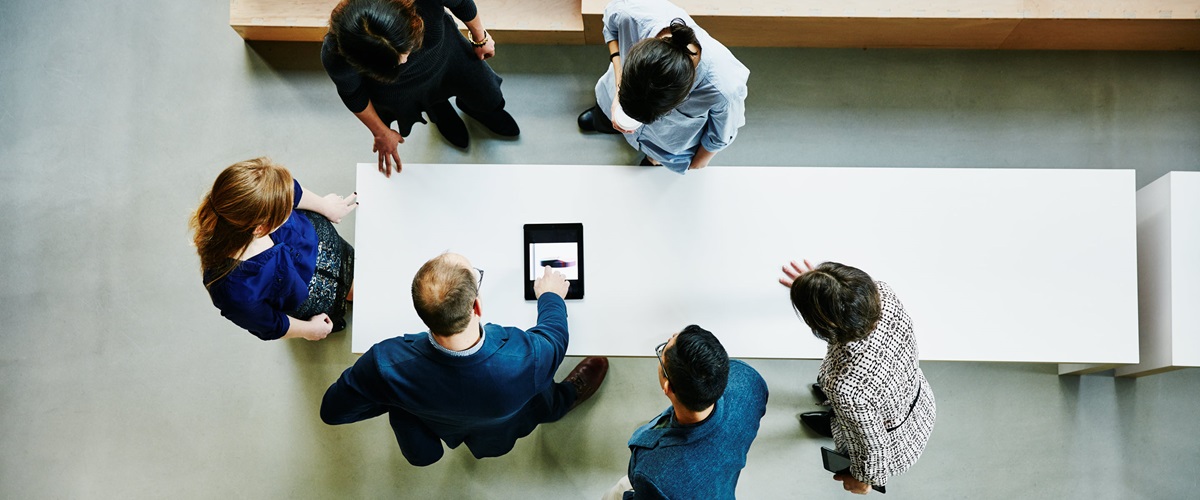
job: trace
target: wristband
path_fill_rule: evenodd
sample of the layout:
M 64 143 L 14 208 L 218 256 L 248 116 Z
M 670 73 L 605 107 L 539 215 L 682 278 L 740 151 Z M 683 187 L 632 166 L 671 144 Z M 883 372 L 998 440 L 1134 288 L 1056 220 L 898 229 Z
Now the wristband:
M 490 34 L 485 30 L 484 36 L 482 40 L 478 42 L 475 41 L 468 32 L 467 37 L 468 39 L 474 47 L 482 47 L 486 45 L 490 40 Z

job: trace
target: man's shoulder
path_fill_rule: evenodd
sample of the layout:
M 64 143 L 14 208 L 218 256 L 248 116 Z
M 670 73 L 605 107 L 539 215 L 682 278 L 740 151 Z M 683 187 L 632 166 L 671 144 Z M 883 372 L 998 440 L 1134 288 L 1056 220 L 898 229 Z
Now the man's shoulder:
M 766 391 L 766 385 L 765 380 L 757 370 L 744 361 L 737 359 L 730 359 L 729 372 L 729 381 L 726 387 L 736 384 L 744 389 L 746 388 Z
M 485 341 L 489 344 L 496 344 L 494 351 L 488 350 L 495 356 L 510 357 L 514 356 L 523 357 L 532 349 L 531 344 L 536 336 L 519 327 L 507 326 L 489 323 L 485 325 L 487 337 Z
M 752 420 L 757 421 L 765 412 L 769 391 L 764 378 L 753 367 L 741 360 L 731 359 L 729 375 L 726 390 L 721 399 L 726 405 L 727 418 L 731 418 L 735 420 Z
M 358 362 L 375 362 L 382 366 L 388 366 L 401 364 L 421 358 L 421 344 L 429 342 L 427 332 L 408 334 L 386 339 L 374 345 L 360 358 Z

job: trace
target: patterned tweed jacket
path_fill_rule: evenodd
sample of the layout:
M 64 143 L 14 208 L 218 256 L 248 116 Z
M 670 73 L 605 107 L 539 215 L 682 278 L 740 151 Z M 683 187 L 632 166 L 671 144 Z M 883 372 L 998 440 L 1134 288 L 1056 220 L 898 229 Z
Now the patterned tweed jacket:
M 826 393 L 835 415 L 832 427 L 836 447 L 851 458 L 851 473 L 859 480 L 872 485 L 885 485 L 889 477 L 905 472 L 920 456 L 927 443 L 936 419 L 935 398 L 919 366 L 917 348 L 911 319 L 887 283 L 877 282 L 881 300 L 881 317 L 875 329 L 865 339 L 840 345 L 830 344 L 817 379 Z

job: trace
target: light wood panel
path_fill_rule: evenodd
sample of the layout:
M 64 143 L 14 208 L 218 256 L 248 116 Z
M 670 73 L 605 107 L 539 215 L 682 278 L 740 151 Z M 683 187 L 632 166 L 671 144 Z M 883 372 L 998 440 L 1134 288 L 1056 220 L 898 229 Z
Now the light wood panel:
M 728 46 L 851 48 L 927 48 L 994 49 L 1001 45 L 1019 21 L 1010 19 L 948 19 L 808 17 L 785 18 L 773 17 L 761 18 L 742 16 L 697 16 L 695 21 L 717 39 Z
M 715 38 L 730 46 L 773 46 L 796 47 L 1019 49 L 1082 50 L 1200 50 L 1200 0 L 1096 0 L 1091 2 L 999 0 L 974 1 L 848 0 L 834 4 L 823 0 L 760 0 L 753 3 L 731 3 L 725 0 L 674 0 Z M 602 43 L 602 12 L 608 0 L 582 0 L 586 43 Z
M 730 46 L 756 46 L 856 48 L 1048 49 L 1053 50 L 1200 50 L 1200 0 L 1097 0 L 1086 2 L 1055 0 L 850 0 L 834 3 L 823 0 L 760 0 L 751 3 L 722 0 L 674 0 L 717 39 Z M 603 44 L 601 15 L 609 0 L 475 0 L 488 29 L 499 43 L 548 44 Z M 329 13 L 338 0 L 231 0 L 230 25 L 246 40 L 320 41 L 325 34 Z
M 246 40 L 298 41 L 320 41 L 326 32 L 330 13 L 339 0 L 230 0 L 230 26 Z
M 475 0 L 486 28 L 498 43 L 565 44 L 583 44 L 582 34 L 583 26 L 579 0 Z M 327 30 L 330 13 L 339 0 L 230 0 L 230 26 L 246 40 L 297 41 L 320 42 Z
M 1183 20 L 1179 19 L 1024 19 L 1019 22 L 1009 37 L 996 48 L 1005 49 L 1095 50 L 1200 50 L 1200 19 Z

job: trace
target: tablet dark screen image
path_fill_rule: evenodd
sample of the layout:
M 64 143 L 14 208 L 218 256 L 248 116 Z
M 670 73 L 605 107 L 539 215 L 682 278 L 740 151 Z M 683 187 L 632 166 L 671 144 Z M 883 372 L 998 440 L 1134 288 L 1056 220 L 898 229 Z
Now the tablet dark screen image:
M 839 473 L 848 473 L 851 466 L 851 461 L 849 457 L 835 450 L 823 446 L 821 449 L 823 465 L 825 469 L 836 474 Z M 871 488 L 880 493 L 887 493 L 886 486 L 872 485 Z
M 845 455 L 826 447 L 821 447 L 823 467 L 830 472 L 839 473 L 847 471 L 851 465 L 850 459 Z
M 525 300 L 534 300 L 533 282 L 542 276 L 547 266 L 565 275 L 570 285 L 566 299 L 582 299 L 584 291 L 584 270 L 583 233 L 582 224 L 575 223 L 565 224 L 525 224 L 524 229 L 524 264 L 526 268 Z
M 529 266 L 530 274 L 528 279 L 533 280 L 541 277 L 547 266 L 565 275 L 568 280 L 577 280 L 579 275 L 578 256 L 578 244 L 573 242 L 561 243 L 531 243 L 528 250 L 531 255 Z

